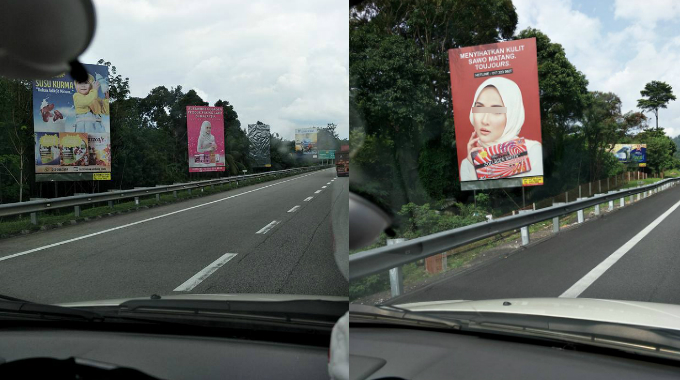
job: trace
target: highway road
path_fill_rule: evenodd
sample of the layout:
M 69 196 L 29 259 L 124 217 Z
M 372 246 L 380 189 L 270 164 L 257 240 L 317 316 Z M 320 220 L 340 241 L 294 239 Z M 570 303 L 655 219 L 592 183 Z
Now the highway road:
M 680 304 L 680 222 L 680 185 L 583 224 L 576 228 L 563 231 L 551 238 L 486 263 L 471 270 L 453 274 L 415 291 L 389 300 L 390 304 L 440 300 L 473 300 L 532 297 L 575 297 L 641 301 Z
M 322 295 L 347 296 L 348 248 L 348 178 L 336 178 L 334 169 L 325 169 L 203 197 L 38 233 L 0 240 L 0 294 L 42 303 L 58 303 L 186 293 L 201 294 L 229 294 L 242 293 Z

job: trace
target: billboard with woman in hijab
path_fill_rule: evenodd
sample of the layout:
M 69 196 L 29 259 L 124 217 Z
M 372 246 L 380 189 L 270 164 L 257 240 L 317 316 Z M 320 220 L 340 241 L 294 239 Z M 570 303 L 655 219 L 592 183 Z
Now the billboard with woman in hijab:
M 535 38 L 449 50 L 456 141 L 461 187 L 466 190 L 465 183 L 503 179 L 519 179 L 513 182 L 506 182 L 505 187 L 510 183 L 522 186 L 521 177 L 543 177 L 543 171 L 538 81 Z M 491 182 L 483 188 L 496 187 Z
M 189 166 L 189 172 L 225 171 L 226 166 L 225 153 L 224 126 L 223 107 L 195 106 L 187 106 L 187 126 Z

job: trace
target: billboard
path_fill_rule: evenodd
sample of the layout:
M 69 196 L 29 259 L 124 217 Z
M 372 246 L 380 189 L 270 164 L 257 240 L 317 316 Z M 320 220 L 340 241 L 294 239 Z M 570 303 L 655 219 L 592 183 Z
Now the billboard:
M 270 148 L 270 126 L 265 124 L 248 124 L 248 130 L 247 134 L 250 142 L 249 158 L 253 167 L 271 167 Z
M 63 74 L 51 79 L 33 81 L 33 103 L 32 108 L 34 124 L 35 148 L 35 165 L 36 181 L 59 180 L 92 180 L 95 173 L 111 173 L 111 151 L 108 82 L 108 66 L 84 64 L 85 68 L 88 73 L 88 81 L 76 84 L 69 74 Z
M 302 129 L 295 129 L 295 151 L 299 153 L 316 155 L 318 154 L 317 143 L 317 136 L 318 128 L 304 128 Z
M 225 162 L 224 120 L 223 107 L 193 106 L 187 106 L 186 110 L 187 116 L 187 124 L 189 172 L 201 172 L 224 171 L 226 167 Z
M 619 162 L 626 163 L 637 163 L 640 168 L 646 166 L 646 144 L 616 144 L 610 147 L 610 151 L 618 158 Z
M 521 177 L 543 177 L 543 172 L 538 77 L 535 39 L 531 38 L 449 50 L 449 59 L 457 154 L 461 185 L 462 190 L 501 187 L 526 186 Z M 536 179 L 530 185 L 542 185 L 542 180 Z

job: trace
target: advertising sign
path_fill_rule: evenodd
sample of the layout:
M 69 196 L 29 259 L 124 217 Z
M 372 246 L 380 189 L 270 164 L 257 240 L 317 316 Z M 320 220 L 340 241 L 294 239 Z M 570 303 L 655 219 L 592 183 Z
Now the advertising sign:
M 85 68 L 88 73 L 88 81 L 77 84 L 67 73 L 47 80 L 34 80 L 33 85 L 33 112 L 35 139 L 35 163 L 36 181 L 55 180 L 93 180 L 93 173 L 111 173 L 111 154 L 108 71 L 108 66 L 84 64 Z M 86 176 L 72 177 L 69 173 L 86 173 Z M 63 174 L 60 178 L 51 174 Z
M 462 190 L 478 188 L 480 181 L 486 181 L 484 188 L 524 186 L 521 177 L 538 177 L 543 175 L 542 147 L 536 48 L 535 38 L 531 38 L 449 50 L 449 58 L 457 153 L 461 185 Z M 500 184 L 496 180 L 515 182 Z
M 225 161 L 224 122 L 223 107 L 195 106 L 187 106 L 187 128 L 189 160 L 189 172 L 200 172 L 225 171 Z
M 522 180 L 522 185 L 526 187 L 527 186 L 536 186 L 543 185 L 543 176 L 539 176 L 537 177 L 523 177 Z
M 646 161 L 646 144 L 615 144 L 610 150 L 617 158 L 619 162 L 626 163 L 637 163 L 639 167 L 645 167 Z
M 270 126 L 265 124 L 248 124 L 248 138 L 250 142 L 249 158 L 253 167 L 271 167 L 270 148 Z
M 318 155 L 317 144 L 317 128 L 306 128 L 302 129 L 295 129 L 295 152 L 301 152 L 304 154 Z

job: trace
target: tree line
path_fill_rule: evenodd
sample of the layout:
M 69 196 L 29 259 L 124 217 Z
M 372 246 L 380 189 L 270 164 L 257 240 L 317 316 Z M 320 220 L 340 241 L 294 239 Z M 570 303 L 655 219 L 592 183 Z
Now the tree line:
M 472 0 L 373 0 L 350 9 L 350 133 L 353 167 L 350 187 L 398 215 L 408 203 L 425 204 L 471 202 L 471 192 L 460 191 L 448 59 L 448 49 L 517 39 L 536 38 L 537 50 L 541 121 L 545 185 L 526 189 L 529 200 L 547 198 L 586 182 L 605 178 L 630 170 L 643 170 L 649 173 L 657 173 L 680 166 L 675 142 L 665 134 L 658 121 L 659 112 L 675 99 L 669 84 L 653 80 L 642 89 L 637 110 L 622 110 L 621 98 L 612 92 L 588 90 L 588 78 L 568 60 L 562 46 L 534 27 L 516 32 L 517 15 L 511 0 L 480 1 Z M 616 143 L 647 143 L 648 167 L 638 169 L 618 162 L 611 150 Z M 521 193 L 521 189 L 487 190 L 491 204 L 497 204 Z M 650 125 L 643 112 L 652 112 L 657 116 L 655 126 Z
M 229 101 L 218 99 L 212 106 L 223 107 L 226 160 L 227 165 L 226 172 L 188 173 L 186 106 L 209 106 L 194 90 L 185 91 L 181 86 L 171 87 L 159 86 L 154 88 L 144 97 L 131 97 L 129 78 L 122 76 L 110 62 L 101 60 L 97 63 L 109 66 L 109 81 L 112 169 L 112 180 L 93 183 L 76 183 L 63 186 L 60 196 L 79 191 L 105 191 L 109 189 L 127 189 L 135 187 L 160 185 L 223 176 L 240 175 L 243 171 L 278 170 L 315 164 L 317 160 L 295 153 L 294 142 L 274 132 L 270 137 L 271 168 L 253 168 L 248 159 L 250 141 L 234 107 Z M 34 140 L 32 110 L 32 82 L 28 80 L 13 80 L 0 77 L 0 203 L 16 202 L 40 195 L 41 185 L 34 180 Z M 341 144 L 347 144 L 348 140 L 341 140 L 336 131 L 336 124 L 330 123 L 318 130 L 318 148 L 339 150 Z

